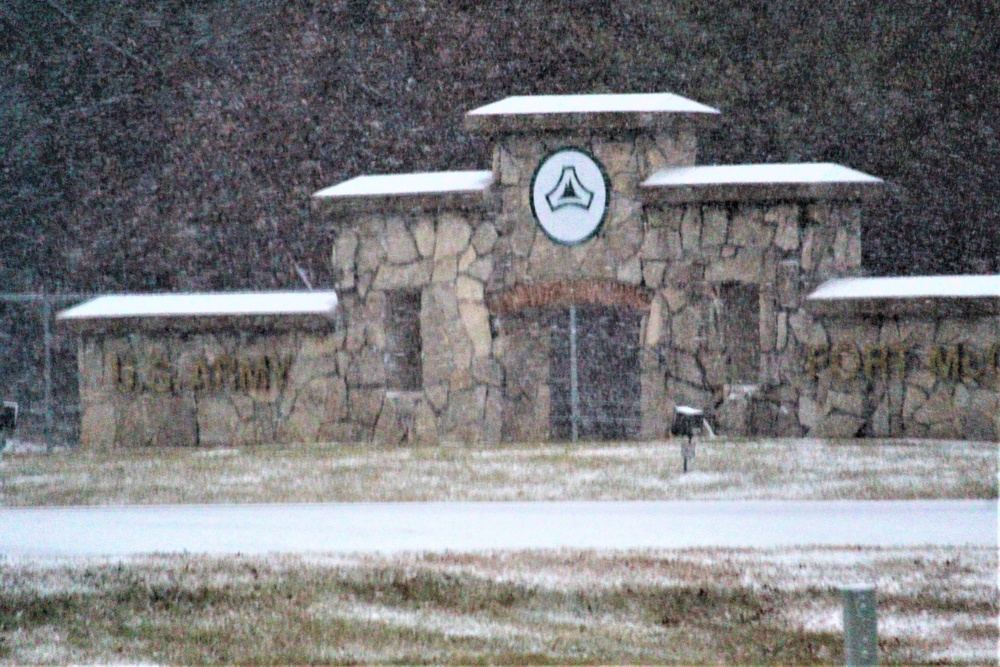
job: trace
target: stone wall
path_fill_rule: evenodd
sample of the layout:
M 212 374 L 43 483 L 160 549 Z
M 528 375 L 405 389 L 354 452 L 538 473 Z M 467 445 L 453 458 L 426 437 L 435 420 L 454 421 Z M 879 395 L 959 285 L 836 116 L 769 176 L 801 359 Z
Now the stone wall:
M 537 131 L 496 135 L 492 186 L 480 200 L 467 199 L 445 211 L 422 203 L 411 210 L 394 202 L 382 213 L 358 214 L 338 221 L 332 262 L 338 276 L 345 330 L 339 357 L 347 403 L 346 415 L 328 430 L 338 438 L 384 442 L 540 440 L 551 438 L 553 322 L 570 305 L 615 306 L 641 313 L 638 348 L 642 439 L 665 438 L 676 404 L 705 408 L 723 433 L 764 435 L 998 437 L 997 317 L 903 314 L 894 318 L 834 317 L 811 311 L 806 297 L 828 279 L 861 275 L 861 195 L 852 191 L 772 187 L 765 198 L 751 188 L 713 191 L 713 202 L 697 201 L 697 193 L 642 189 L 642 181 L 662 166 L 695 164 L 695 135 L 683 129 L 657 134 L 628 130 Z M 567 146 L 584 150 L 601 162 L 610 185 L 608 214 L 600 231 L 591 240 L 569 247 L 553 242 L 536 224 L 529 201 L 532 176 L 544 156 Z M 386 295 L 392 290 L 420 290 L 421 387 L 408 391 L 390 391 L 386 376 Z M 855 354 L 862 370 L 847 374 L 841 362 Z M 749 340 L 755 347 L 749 356 L 736 354 Z
M 348 403 L 352 426 L 344 437 L 390 443 L 431 441 L 488 442 L 504 439 L 547 439 L 549 426 L 547 393 L 548 339 L 541 319 L 506 313 L 496 298 L 516 298 L 518 288 L 546 283 L 573 287 L 594 283 L 621 285 L 642 293 L 644 218 L 637 185 L 650 171 L 668 164 L 692 164 L 696 147 L 693 134 L 650 136 L 633 132 L 614 139 L 548 132 L 540 142 L 536 136 L 511 135 L 500 139 L 494 154 L 495 183 L 487 207 L 356 215 L 338 221 L 332 259 L 346 328 L 346 394 L 366 398 Z M 583 147 L 603 162 L 612 185 L 609 215 L 599 236 L 574 249 L 556 245 L 537 228 L 526 196 L 538 161 L 546 151 L 567 146 Z M 398 392 L 385 389 L 385 292 L 396 289 L 421 290 L 422 390 Z M 655 365 L 647 365 L 646 384 L 657 385 Z
M 803 391 L 799 406 L 799 420 L 813 434 L 823 436 L 925 437 L 1000 440 L 1000 318 L 994 315 L 946 315 L 915 314 L 886 317 L 819 316 L 814 323 L 811 343 L 804 356 Z
M 998 318 L 954 316 L 836 317 L 811 310 L 806 297 L 827 279 L 861 275 L 861 201 L 877 179 L 791 183 L 702 182 L 695 186 L 644 187 L 643 182 L 662 167 L 695 165 L 697 146 L 693 123 L 580 125 L 571 131 L 542 114 L 532 119 L 515 114 L 505 121 L 473 119 L 494 133 L 492 182 L 484 172 L 451 176 L 443 193 L 422 174 L 327 189 L 316 210 L 334 214 L 331 265 L 339 300 L 336 328 L 273 331 L 245 328 L 82 336 L 80 358 L 85 442 L 104 444 L 229 444 L 322 440 L 387 443 L 538 441 L 578 431 L 584 398 L 595 437 L 666 438 L 677 404 L 704 408 L 721 432 L 733 435 L 890 435 L 998 437 Z M 592 238 L 571 247 L 553 241 L 537 224 L 531 206 L 532 181 L 542 159 L 564 148 L 581 149 L 601 164 L 609 189 L 604 223 Z M 587 363 L 580 364 L 579 336 L 563 335 L 584 323 Z M 580 394 L 581 368 L 591 390 Z
M 342 438 L 387 443 L 445 441 L 473 442 L 499 439 L 501 375 L 494 357 L 493 336 L 485 300 L 485 286 L 494 272 L 498 234 L 496 226 L 477 211 L 371 215 L 357 217 L 349 228 L 338 234 L 331 259 L 336 270 L 346 333 L 343 351 L 350 420 Z M 386 391 L 384 356 L 386 352 L 386 292 L 399 289 L 421 291 L 420 313 L 422 389 L 411 391 Z
M 806 429 L 797 419 L 802 355 L 811 338 L 803 305 L 806 294 L 828 278 L 856 274 L 860 268 L 860 209 L 856 203 L 840 201 L 661 204 L 648 202 L 639 185 L 655 168 L 695 163 L 695 139 L 691 133 L 653 135 L 625 131 L 612 136 L 543 132 L 499 136 L 494 153 L 494 183 L 483 204 L 444 211 L 423 207 L 411 211 L 394 204 L 383 213 L 357 213 L 337 219 L 332 259 L 346 332 L 342 352 L 349 418 L 332 429 L 342 439 L 384 442 L 543 440 L 549 437 L 547 309 L 565 307 L 569 301 L 603 304 L 609 299 L 640 311 L 642 438 L 665 437 L 676 403 L 694 405 L 712 411 L 730 432 L 745 432 L 754 418 L 749 395 L 734 390 L 725 370 L 726 342 L 719 332 L 721 286 L 733 282 L 759 287 L 759 371 L 752 384 L 765 388 L 781 423 L 765 423 L 762 429 L 798 435 Z M 595 238 L 574 247 L 560 246 L 545 235 L 534 220 L 529 203 L 530 181 L 539 161 L 550 152 L 569 146 L 585 149 L 601 162 L 611 183 L 608 218 Z M 388 391 L 385 373 L 387 291 L 414 289 L 421 291 L 422 389 L 410 391 Z
M 343 337 L 334 332 L 195 332 L 191 333 L 140 331 L 127 334 L 116 332 L 83 334 L 79 347 L 80 393 L 82 412 L 81 445 L 87 447 L 154 446 L 221 446 L 330 440 L 337 435 L 331 428 L 346 417 L 346 388 L 339 369 L 337 350 Z
M 753 429 L 753 422 L 763 421 L 759 430 L 796 436 L 804 430 L 794 417 L 799 395 L 800 360 L 812 334 L 803 308 L 806 295 L 827 278 L 856 274 L 860 268 L 860 210 L 853 202 L 751 202 L 744 203 L 650 207 L 640 254 L 644 286 L 654 293 L 644 344 L 657 351 L 661 372 L 665 375 L 665 401 L 671 410 L 676 402 L 710 410 L 724 432 L 745 433 Z M 756 286 L 759 296 L 757 331 L 752 333 L 759 340 L 758 368 L 756 378 L 742 379 L 727 377 L 727 347 L 735 342 L 726 340 L 723 286 L 734 283 Z M 753 416 L 753 401 L 765 387 L 772 417 L 760 420 Z

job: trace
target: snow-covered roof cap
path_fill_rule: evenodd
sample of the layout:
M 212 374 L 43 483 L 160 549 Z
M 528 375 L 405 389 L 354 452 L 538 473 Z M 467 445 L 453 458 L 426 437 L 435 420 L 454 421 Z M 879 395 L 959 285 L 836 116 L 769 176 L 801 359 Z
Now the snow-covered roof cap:
M 883 184 L 882 179 L 844 166 L 832 163 L 779 163 L 677 167 L 667 168 L 656 172 L 641 184 L 647 199 L 669 203 L 678 203 L 694 201 L 720 201 L 743 200 L 862 198 Z
M 963 304 L 978 310 L 985 309 L 989 312 L 1000 312 L 1000 274 L 994 275 L 965 275 L 897 277 L 851 278 L 836 279 L 825 282 L 807 298 L 813 308 L 828 312 L 852 311 L 893 313 L 906 310 L 918 310 L 922 307 Z
M 335 291 L 278 291 L 270 292 L 198 293 L 116 295 L 98 297 L 59 313 L 58 319 L 73 323 L 152 320 L 169 321 L 190 318 L 204 319 L 221 318 L 253 318 L 266 319 L 310 316 L 331 317 L 336 311 L 338 301 Z
M 1000 275 L 953 275 L 948 276 L 887 277 L 834 279 L 824 283 L 810 295 L 808 299 L 821 300 L 889 298 L 951 298 L 1000 297 Z
M 458 192 L 483 192 L 492 182 L 492 171 L 454 171 L 452 172 L 434 172 L 388 175 L 374 175 L 360 176 L 316 192 L 313 196 L 318 198 L 329 197 L 351 197 L 405 195 Z
M 612 94 L 513 96 L 468 112 L 465 117 L 465 125 L 468 130 L 490 132 L 517 131 L 535 129 L 564 129 L 607 126 L 617 128 L 635 128 L 657 126 L 671 122 L 679 115 L 713 118 L 719 115 L 718 110 L 672 93 L 653 93 L 649 94 Z
M 460 171 L 360 176 L 313 193 L 314 202 L 326 209 L 355 210 L 378 210 L 386 207 L 401 206 L 419 208 L 430 206 L 457 206 L 482 203 L 484 195 L 492 182 L 492 171 Z

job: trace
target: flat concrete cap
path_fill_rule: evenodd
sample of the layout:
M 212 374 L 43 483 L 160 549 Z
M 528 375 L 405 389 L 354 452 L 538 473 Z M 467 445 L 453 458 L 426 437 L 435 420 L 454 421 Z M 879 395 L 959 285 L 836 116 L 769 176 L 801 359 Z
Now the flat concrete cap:
M 825 282 L 810 295 L 807 302 L 811 309 L 825 314 L 893 314 L 947 311 L 958 311 L 970 313 L 989 313 L 1000 312 L 1000 274 L 994 275 L 976 275 L 852 278 L 836 279 Z
M 332 315 L 337 309 L 337 295 L 334 291 L 287 292 L 200 293 L 113 295 L 99 297 L 59 313 L 57 319 L 71 321 L 146 318 L 171 318 L 240 317 L 303 315 Z
M 864 199 L 876 194 L 884 183 L 877 177 L 833 163 L 781 163 L 711 166 L 676 167 L 659 170 L 641 184 L 644 199 L 651 202 L 679 203 L 714 201 L 811 200 L 816 199 Z
M 492 171 L 466 171 L 434 172 L 388 175 L 371 175 L 361 176 L 321 190 L 312 195 L 314 205 L 325 211 L 377 211 L 389 209 L 408 208 L 415 209 L 481 206 L 485 200 L 485 194 L 492 182 Z
M 465 117 L 466 130 L 486 133 L 519 132 L 540 129 L 552 130 L 589 128 L 632 129 L 676 125 L 679 117 L 689 120 L 714 120 L 719 114 L 718 110 L 672 93 L 618 94 L 515 96 L 469 111 Z

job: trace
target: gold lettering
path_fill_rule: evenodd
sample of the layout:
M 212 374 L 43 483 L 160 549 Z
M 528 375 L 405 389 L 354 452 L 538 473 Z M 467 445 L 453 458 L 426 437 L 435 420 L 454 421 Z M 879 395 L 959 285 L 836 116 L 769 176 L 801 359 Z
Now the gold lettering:
M 831 355 L 831 367 L 835 378 L 842 381 L 851 381 L 856 377 L 861 367 L 861 357 L 856 346 L 847 342 L 841 342 L 834 346 Z M 849 363 L 845 362 L 845 357 L 849 357 Z
M 252 391 L 267 391 L 269 388 L 269 378 L 267 357 L 261 357 L 256 359 L 240 359 L 238 365 L 239 369 L 238 378 L 238 390 L 249 392 Z
M 135 391 L 137 387 L 137 377 L 134 358 L 130 356 L 115 355 L 111 361 L 111 373 L 112 383 L 116 391 L 123 393 L 130 393 Z
M 823 346 L 809 348 L 807 358 L 807 377 L 813 381 L 818 380 L 820 370 L 825 369 L 829 364 L 829 349 Z
M 932 370 L 940 379 L 945 380 L 953 379 L 956 380 L 960 379 L 961 349 L 960 345 L 952 345 L 950 346 L 939 346 L 931 349 L 930 360 L 930 365 Z
M 151 353 L 148 359 L 149 372 L 147 377 L 149 390 L 159 393 L 170 393 L 173 389 L 173 378 L 169 361 L 160 356 L 158 353 Z
M 190 376 L 190 386 L 192 391 L 198 392 L 205 391 L 211 388 L 212 376 L 211 368 L 204 357 L 197 357 L 191 369 Z
M 212 389 L 217 392 L 234 389 L 234 375 L 235 365 L 232 359 L 227 355 L 219 355 L 212 361 Z
M 294 361 L 294 355 L 289 354 L 278 358 L 277 362 L 272 367 L 274 371 L 274 385 L 276 389 L 283 390 L 287 383 L 289 376 L 291 367 Z
M 969 346 L 963 345 L 961 349 L 960 364 L 961 362 L 961 375 L 963 382 L 968 383 L 975 382 L 979 382 L 986 376 L 987 365 L 984 358 L 980 357 L 979 353 Z
M 889 353 L 889 357 L 895 357 L 895 362 L 893 369 L 900 378 L 905 377 L 908 353 L 909 349 L 905 344 L 900 343 L 888 345 Z
M 863 366 L 866 377 L 873 382 L 880 378 L 875 376 L 877 371 L 882 380 L 887 380 L 889 372 L 888 357 L 889 359 L 889 348 L 886 346 L 875 345 L 866 347 L 863 352 Z
M 996 342 L 990 347 L 986 355 L 983 365 L 990 369 L 993 374 L 1000 377 L 1000 342 Z

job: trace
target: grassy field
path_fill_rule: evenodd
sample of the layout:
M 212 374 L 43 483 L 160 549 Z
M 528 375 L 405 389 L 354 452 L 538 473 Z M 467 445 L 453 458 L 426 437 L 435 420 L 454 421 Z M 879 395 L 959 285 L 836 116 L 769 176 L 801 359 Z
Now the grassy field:
M 8 563 L 0 566 L 0 663 L 316 664 L 321 663 L 586 663 L 843 664 L 839 585 L 861 579 L 878 584 L 880 664 L 995 664 L 998 638 L 997 553 L 991 548 L 896 549 L 704 550 L 609 552 L 551 551 L 446 554 L 236 557 L 150 556 L 124 562 Z
M 874 440 L 827 441 L 810 439 L 700 442 L 692 472 L 681 474 L 680 441 L 559 445 L 448 446 L 403 448 L 333 445 L 215 449 L 157 449 L 96 452 L 65 450 L 44 454 L 5 454 L 0 461 L 0 506 L 149 504 L 160 503 L 482 500 L 772 499 L 862 499 L 997 498 L 997 444 L 981 442 Z
M 950 548 L 742 550 L 544 551 L 378 555 L 343 554 L 215 558 L 182 554 L 115 560 L 0 560 L 0 663 L 47 664 L 509 663 L 843 664 L 839 585 L 861 580 L 878 585 L 880 663 L 998 664 L 997 549 Z M 583 499 L 804 499 L 997 498 L 997 444 L 944 441 L 828 441 L 803 440 L 701 442 L 692 472 L 681 474 L 679 442 L 405 448 L 401 449 L 336 445 L 97 452 L 6 453 L 0 461 L 0 503 L 4 506 L 232 502 Z

